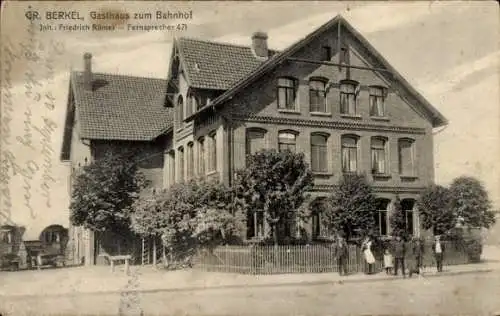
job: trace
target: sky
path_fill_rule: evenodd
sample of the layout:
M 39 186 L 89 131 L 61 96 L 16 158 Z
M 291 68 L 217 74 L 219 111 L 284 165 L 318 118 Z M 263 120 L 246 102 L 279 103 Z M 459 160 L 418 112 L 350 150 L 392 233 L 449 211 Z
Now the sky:
M 10 2 L 2 4 L 2 141 L 2 181 L 0 209 L 14 221 L 29 226 L 47 226 L 53 222 L 68 227 L 69 192 L 68 187 L 69 167 L 59 162 L 64 124 L 70 70 L 82 69 L 84 51 L 93 54 L 93 71 L 159 78 L 166 78 L 173 36 L 185 36 L 238 44 L 249 45 L 254 31 L 267 31 L 269 47 L 283 50 L 340 13 L 422 94 L 449 120 L 449 126 L 436 130 L 434 145 L 436 183 L 446 185 L 456 176 L 469 175 L 477 177 L 484 183 L 496 208 L 500 208 L 500 175 L 498 165 L 500 151 L 499 43 L 499 10 L 496 2 L 424 2 L 327 2 L 192 2 L 182 3 L 148 2 L 83 2 Z M 102 11 L 141 12 L 192 10 L 193 19 L 174 21 L 145 21 L 152 24 L 187 24 L 187 29 L 176 32 L 169 31 L 65 32 L 57 30 L 39 32 L 39 25 L 66 23 L 75 24 L 89 23 L 89 12 Z M 24 12 L 36 10 L 45 18 L 46 11 L 73 10 L 85 17 L 85 21 L 57 21 L 44 19 L 34 22 L 35 27 L 31 32 Z M 33 56 L 30 51 L 38 52 Z

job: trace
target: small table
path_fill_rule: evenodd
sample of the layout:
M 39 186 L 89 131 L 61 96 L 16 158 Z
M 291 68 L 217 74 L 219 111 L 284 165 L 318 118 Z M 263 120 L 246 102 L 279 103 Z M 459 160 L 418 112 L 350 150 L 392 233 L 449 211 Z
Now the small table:
M 129 268 L 129 262 L 131 259 L 131 255 L 119 255 L 113 256 L 109 255 L 105 254 L 107 255 L 101 255 L 107 258 L 110 262 L 111 267 L 111 271 L 114 272 L 115 262 L 117 262 L 124 261 L 125 265 L 125 273 L 128 274 Z

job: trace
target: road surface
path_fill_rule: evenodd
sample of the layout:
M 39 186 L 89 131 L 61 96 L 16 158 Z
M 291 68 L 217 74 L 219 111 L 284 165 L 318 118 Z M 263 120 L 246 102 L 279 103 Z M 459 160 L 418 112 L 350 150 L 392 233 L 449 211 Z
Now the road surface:
M 374 281 L 353 283 L 291 286 L 279 286 L 224 288 L 189 291 L 161 291 L 136 293 L 94 294 L 81 294 L 61 296 L 4 297 L 0 299 L 0 309 L 7 315 L 88 314 L 139 315 L 191 315 L 355 315 L 405 314 L 488 315 L 500 315 L 500 272 L 496 272 L 427 278 L 397 279 L 389 281 Z

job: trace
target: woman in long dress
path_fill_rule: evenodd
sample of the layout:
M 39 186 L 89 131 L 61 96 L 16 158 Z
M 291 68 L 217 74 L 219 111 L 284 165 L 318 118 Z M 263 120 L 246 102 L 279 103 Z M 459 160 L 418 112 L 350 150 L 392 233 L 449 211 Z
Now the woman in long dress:
M 372 245 L 372 241 L 369 236 L 364 240 L 363 247 L 363 252 L 367 266 L 367 274 L 373 274 L 374 272 L 374 268 L 375 259 L 374 257 L 371 249 Z

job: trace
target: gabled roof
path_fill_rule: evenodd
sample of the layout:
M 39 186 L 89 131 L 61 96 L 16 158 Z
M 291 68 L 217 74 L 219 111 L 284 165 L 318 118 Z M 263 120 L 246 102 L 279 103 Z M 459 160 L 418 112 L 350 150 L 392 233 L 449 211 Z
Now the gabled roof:
M 242 78 L 211 103 L 193 114 L 193 116 L 210 108 L 223 105 L 228 101 L 237 93 L 241 91 L 256 81 L 264 75 L 275 68 L 286 60 L 317 37 L 329 29 L 336 25 L 342 26 L 364 45 L 367 50 L 382 64 L 403 87 L 407 95 L 411 97 L 421 105 L 424 111 L 434 127 L 437 127 L 448 124 L 446 118 L 436 109 L 401 76 L 375 48 L 339 14 L 336 17 L 323 25 L 305 37 L 281 52 L 276 54 L 265 62 Z
M 70 79 L 70 93 L 74 99 L 78 121 L 80 126 L 79 137 L 83 139 L 116 140 L 143 141 L 152 141 L 173 127 L 173 109 L 164 106 L 167 86 L 167 81 L 162 79 L 145 78 L 121 75 L 116 75 L 100 73 L 92 73 L 93 90 L 84 89 L 83 72 L 72 72 Z M 62 159 L 68 150 L 73 126 L 72 117 L 73 113 L 68 113 L 65 125 Z M 71 100 L 68 100 L 68 111 L 75 111 L 69 107 Z
M 226 90 L 232 87 L 238 82 L 260 66 L 264 61 L 256 57 L 250 47 L 241 46 L 223 43 L 219 43 L 203 40 L 182 37 L 175 40 L 175 44 L 178 48 L 181 61 L 187 74 L 187 76 L 190 86 L 196 88 L 220 90 Z M 270 56 L 276 54 L 276 51 L 270 50 Z

